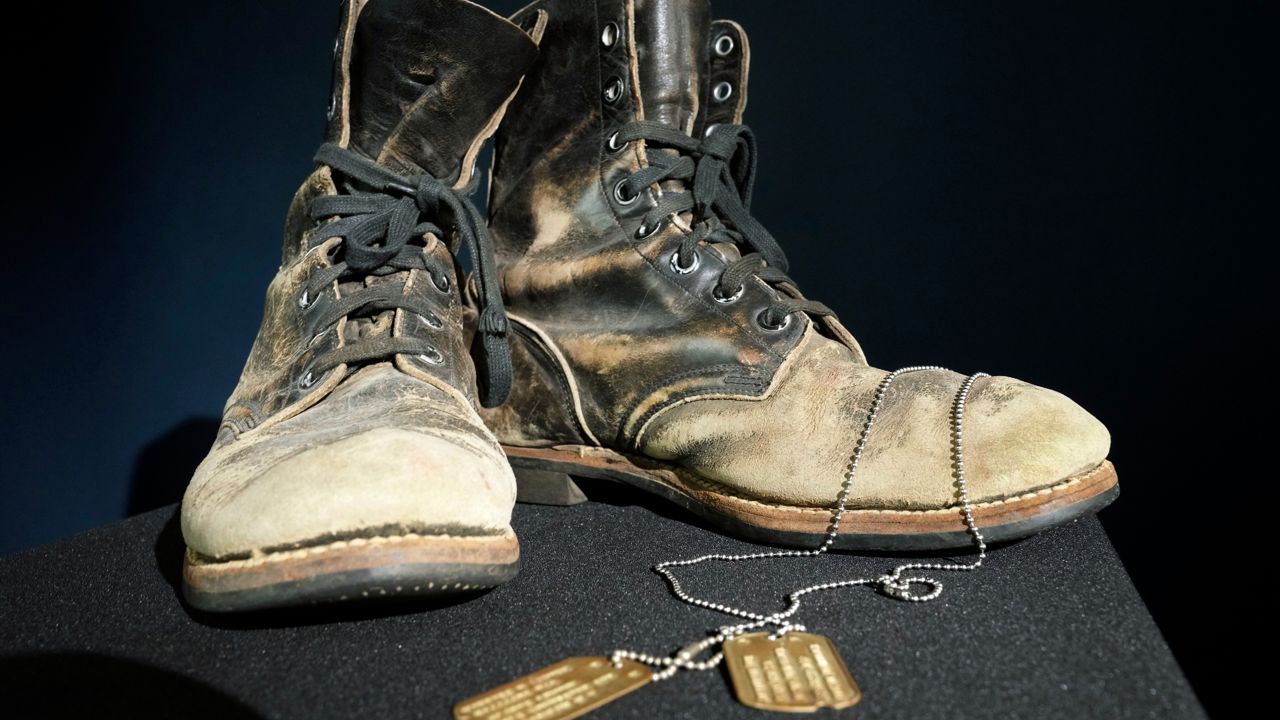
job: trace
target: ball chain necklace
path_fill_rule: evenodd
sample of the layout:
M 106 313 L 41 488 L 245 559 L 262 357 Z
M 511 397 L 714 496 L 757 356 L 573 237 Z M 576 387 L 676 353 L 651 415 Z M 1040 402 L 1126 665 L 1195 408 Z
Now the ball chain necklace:
M 675 596 L 685 603 L 740 618 L 745 622 L 721 626 L 713 635 L 686 646 L 668 657 L 623 649 L 616 650 L 608 657 L 573 657 L 462 702 L 453 708 L 456 720 L 571 720 L 649 683 L 666 680 L 682 670 L 705 671 L 726 663 L 738 700 L 747 706 L 792 712 L 849 707 L 862 697 L 833 643 L 825 637 L 807 632 L 805 626 L 793 621 L 805 595 L 859 585 L 872 586 L 891 598 L 916 603 L 931 601 L 941 595 L 944 584 L 929 575 L 905 574 L 914 571 L 972 571 L 980 568 L 986 557 L 986 543 L 975 521 L 966 483 L 963 444 L 964 409 L 974 382 L 990 375 L 980 372 L 966 377 L 955 396 L 951 410 L 951 445 L 958 499 L 964 522 L 977 550 L 977 557 L 970 563 L 913 562 L 899 565 L 887 574 L 814 584 L 793 591 L 786 596 L 787 608 L 767 615 L 698 597 L 686 590 L 673 570 L 709 562 L 747 562 L 756 560 L 821 556 L 829 551 L 838 536 L 840 525 L 866 444 L 889 388 L 902 375 L 922 371 L 946 371 L 938 366 L 908 366 L 888 374 L 879 383 L 846 469 L 824 540 L 817 548 L 732 554 L 718 553 L 662 562 L 652 568 L 665 578 Z M 720 649 L 702 660 L 698 656 L 716 646 Z

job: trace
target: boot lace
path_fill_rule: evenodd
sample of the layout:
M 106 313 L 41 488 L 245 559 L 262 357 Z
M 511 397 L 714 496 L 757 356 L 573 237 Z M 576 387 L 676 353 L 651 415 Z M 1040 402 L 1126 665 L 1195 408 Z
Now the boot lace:
M 338 195 L 316 197 L 307 211 L 316 222 L 332 218 L 315 237 L 314 245 L 335 237 L 343 238 L 338 262 L 313 274 L 307 281 L 300 303 L 304 308 L 336 281 L 362 279 L 416 269 L 426 271 L 440 292 L 449 292 L 453 268 L 430 268 L 418 246 L 409 242 L 429 232 L 444 240 L 448 234 L 438 222 L 447 222 L 459 246 L 466 246 L 474 265 L 479 315 L 477 340 L 471 349 L 476 358 L 481 403 L 490 408 L 504 401 L 512 383 L 512 366 L 507 336 L 507 320 L 499 293 L 493 247 L 482 217 L 468 198 L 430 175 L 403 177 L 335 144 L 324 144 L 313 158 L 345 178 Z M 318 327 L 328 327 L 344 317 L 372 318 L 385 311 L 402 310 L 418 314 L 430 326 L 440 328 L 444 324 L 423 298 L 405 292 L 402 283 L 386 282 L 346 291 L 317 318 Z M 398 337 L 385 333 L 358 339 L 318 356 L 312 371 L 319 374 L 343 364 L 352 365 L 384 360 L 399 354 L 419 356 L 432 363 L 444 362 L 443 354 L 428 341 L 417 337 Z
M 778 242 L 749 211 L 756 170 L 756 142 L 748 126 L 737 124 L 710 125 L 701 141 L 667 125 L 648 121 L 633 121 L 622 127 L 606 141 L 609 149 L 617 151 L 630 142 L 644 139 L 646 146 L 675 150 L 676 154 L 650 153 L 647 166 L 629 175 L 614 189 L 620 201 L 630 202 L 647 188 L 670 180 L 680 181 L 687 190 L 662 190 L 654 206 L 644 215 L 636 237 L 651 237 L 669 217 L 691 211 L 694 219 L 692 232 L 683 234 L 673 262 L 679 272 L 692 270 L 699 244 L 727 242 L 739 246 L 741 255 L 722 272 L 712 295 L 725 302 L 738 298 L 750 278 L 757 277 L 771 285 L 796 285 L 787 275 L 788 261 Z M 801 312 L 816 316 L 829 316 L 835 313 L 822 303 L 780 295 L 772 300 L 760 315 L 761 325 L 773 329 L 784 327 L 793 313 Z

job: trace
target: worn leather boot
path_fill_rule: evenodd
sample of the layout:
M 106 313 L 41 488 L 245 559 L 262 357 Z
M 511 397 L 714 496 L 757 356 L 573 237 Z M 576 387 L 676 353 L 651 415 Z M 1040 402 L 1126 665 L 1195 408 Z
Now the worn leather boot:
M 516 574 L 520 550 L 510 525 L 516 482 L 497 442 L 477 415 L 477 365 L 481 401 L 500 403 L 510 385 L 510 358 L 492 250 L 482 218 L 467 198 L 477 151 L 493 130 L 536 52 L 536 43 L 522 28 L 464 0 L 348 0 L 338 38 L 327 140 L 316 156 L 318 168 L 303 182 L 287 214 L 281 268 L 267 291 L 264 319 L 239 383 L 227 403 L 216 441 L 186 490 L 181 516 L 186 545 L 185 596 L 199 609 L 222 611 L 379 596 L 457 593 L 496 586 Z M 479 333 L 472 344 L 464 334 L 465 287 L 454 256 L 464 245 L 472 257 Z
M 732 533 L 759 540 L 813 547 L 821 543 L 885 372 L 869 366 L 859 345 L 827 306 L 805 299 L 786 274 L 787 260 L 779 244 L 749 212 L 756 149 L 752 134 L 742 123 L 749 59 L 747 37 L 736 23 L 711 20 L 707 2 L 656 0 L 540 0 L 514 18 L 526 24 L 542 10 L 549 16 L 538 57 L 497 136 L 490 216 L 513 335 L 516 382 L 509 402 L 482 414 L 503 443 L 528 498 L 567 502 L 580 498 L 565 475 L 621 480 L 665 496 Z M 1104 426 L 1059 393 L 1003 376 L 975 380 L 965 405 L 963 449 L 974 519 L 989 541 L 1016 538 L 1098 509 L 1119 493 Z M 937 549 L 972 543 L 963 518 L 953 462 L 952 409 L 965 377 L 938 368 L 901 375 L 886 391 L 852 483 L 836 547 L 876 549 Z

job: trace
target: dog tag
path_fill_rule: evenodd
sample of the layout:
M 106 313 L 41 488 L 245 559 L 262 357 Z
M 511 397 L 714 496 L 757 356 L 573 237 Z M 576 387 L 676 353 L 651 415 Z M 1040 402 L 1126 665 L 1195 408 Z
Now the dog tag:
M 601 657 L 572 657 L 456 704 L 453 717 L 457 720 L 568 720 L 576 718 L 652 681 L 654 673 L 646 664 L 625 659 L 616 667 L 609 659 Z
M 725 660 L 738 700 L 749 707 L 786 712 L 812 712 L 824 707 L 839 709 L 851 706 L 860 700 L 861 694 L 838 652 L 830 640 L 822 636 L 803 632 L 790 632 L 777 639 L 770 639 L 767 632 L 740 635 L 724 642 L 723 649 Z

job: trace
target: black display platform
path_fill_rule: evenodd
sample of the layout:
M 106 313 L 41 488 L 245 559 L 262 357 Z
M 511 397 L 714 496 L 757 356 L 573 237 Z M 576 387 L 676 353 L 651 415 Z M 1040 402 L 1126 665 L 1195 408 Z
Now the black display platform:
M 0 559 L 0 698 L 21 717 L 396 718 L 448 718 L 455 702 L 570 655 L 604 654 L 617 647 L 664 653 L 699 638 L 728 617 L 678 602 L 650 567 L 660 560 L 753 547 L 692 524 L 689 517 L 622 490 L 610 490 L 577 507 L 518 506 L 514 523 L 522 542 L 524 567 L 516 581 L 485 595 L 448 605 L 388 605 L 344 611 L 320 609 L 238 617 L 195 615 L 179 600 L 178 577 L 182 546 L 173 506 Z M 892 600 L 864 587 L 811 596 L 799 620 L 834 639 L 865 695 L 858 707 L 815 717 L 880 718 L 1196 718 L 1205 716 L 1097 520 L 1088 519 L 991 552 L 987 566 L 972 574 L 944 574 L 944 597 L 922 606 Z M 690 590 L 762 610 L 780 607 L 783 591 L 820 580 L 883 572 L 900 558 L 836 555 L 816 560 L 779 560 L 742 565 L 706 564 L 682 573 Z M 788 717 L 739 706 L 721 671 L 690 673 L 644 688 L 587 716 L 593 718 L 699 719 Z

